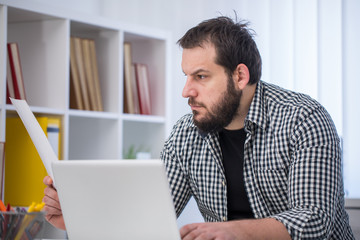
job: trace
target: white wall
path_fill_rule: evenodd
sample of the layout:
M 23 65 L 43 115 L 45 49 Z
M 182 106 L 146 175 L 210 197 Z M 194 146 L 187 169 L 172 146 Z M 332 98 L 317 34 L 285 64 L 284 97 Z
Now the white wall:
M 342 63 L 343 71 L 342 75 L 343 81 L 343 120 L 344 156 L 344 175 L 346 188 L 350 197 L 360 197 L 360 144 L 360 96 L 359 92 L 360 86 L 360 66 L 359 68 L 360 60 L 360 30 L 359 26 L 360 20 L 360 1 L 354 0 L 344 0 L 343 9 L 342 13 L 343 17 L 343 59 Z
M 214 0 L 78 0 L 54 0 L 50 2 L 46 0 L 38 0 L 38 2 L 56 7 L 77 9 L 82 12 L 100 15 L 116 20 L 158 28 L 171 31 L 174 40 L 173 57 L 172 104 L 178 106 L 173 109 L 171 114 L 173 123 L 181 116 L 189 111 L 186 101 L 180 96 L 185 79 L 180 68 L 181 51 L 175 43 L 188 29 L 205 19 L 221 15 L 234 16 L 234 10 L 238 13 L 238 17 L 248 19 L 251 23 L 251 27 L 258 33 L 256 38 L 263 60 L 263 80 L 274 83 L 287 88 L 306 93 L 318 100 L 326 107 L 332 116 L 339 133 L 343 138 L 344 160 L 344 177 L 347 196 L 360 198 L 360 176 L 358 172 L 360 168 L 360 101 L 359 91 L 360 87 L 360 45 L 360 1 L 356 0 Z

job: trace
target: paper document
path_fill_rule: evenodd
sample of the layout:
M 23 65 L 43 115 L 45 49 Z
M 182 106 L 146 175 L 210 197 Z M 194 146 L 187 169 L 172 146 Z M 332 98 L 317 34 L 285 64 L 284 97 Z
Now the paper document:
M 50 177 L 54 180 L 52 169 L 52 162 L 58 161 L 58 159 L 45 134 L 35 117 L 26 101 L 25 100 L 21 100 L 10 98 L 11 101 L 15 108 L 32 140 L 46 169 Z M 55 182 L 53 184 L 55 187 Z

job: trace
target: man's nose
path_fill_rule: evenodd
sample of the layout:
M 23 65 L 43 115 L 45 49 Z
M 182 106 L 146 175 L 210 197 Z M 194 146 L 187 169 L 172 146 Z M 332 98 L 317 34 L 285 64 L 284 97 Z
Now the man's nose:
M 193 84 L 191 79 L 189 78 L 188 77 L 182 92 L 182 96 L 185 98 L 194 97 L 196 96 L 197 92 L 194 85 Z

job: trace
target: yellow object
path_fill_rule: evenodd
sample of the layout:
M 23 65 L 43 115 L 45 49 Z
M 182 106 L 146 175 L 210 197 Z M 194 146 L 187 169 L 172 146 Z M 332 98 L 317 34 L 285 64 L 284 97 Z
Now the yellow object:
M 29 207 L 27 211 L 29 212 L 29 213 L 34 211 L 35 209 L 36 204 L 37 203 L 33 202 L 32 203 Z
M 45 205 L 45 203 L 44 202 L 38 203 L 37 204 L 34 202 L 32 202 L 30 206 L 28 208 L 27 212 L 29 213 L 34 212 L 38 212 L 42 210 L 42 209 Z
M 36 205 L 34 209 L 35 212 L 38 212 L 42 210 L 42 208 L 46 205 L 44 204 L 46 203 L 42 202 L 37 204 Z
M 47 117 L 48 121 L 47 130 L 47 135 L 50 143 L 53 148 L 53 149 L 59 160 L 61 160 L 62 159 L 61 152 L 62 147 L 61 142 L 62 142 L 61 135 L 61 117 L 51 116 L 52 117 Z M 55 134 L 57 139 L 54 142 L 53 138 L 50 138 L 50 134 Z M 53 131 L 57 129 L 57 133 Z
M 5 204 L 9 203 L 14 206 L 28 206 L 33 202 L 41 202 L 44 195 L 44 190 L 45 186 L 43 183 L 43 179 L 47 174 L 46 170 L 31 139 L 28 134 L 21 120 L 17 116 L 16 118 L 8 117 L 6 124 L 6 140 L 5 163 Z M 37 119 L 42 129 L 46 132 L 48 121 L 47 117 L 38 117 Z

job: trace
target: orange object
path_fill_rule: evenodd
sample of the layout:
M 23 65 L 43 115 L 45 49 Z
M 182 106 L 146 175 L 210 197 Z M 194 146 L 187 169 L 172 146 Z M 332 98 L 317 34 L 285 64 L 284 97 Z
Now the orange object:
M 8 211 L 7 210 L 2 200 L 0 200 L 0 211 L 4 212 Z

